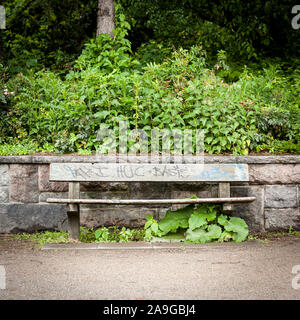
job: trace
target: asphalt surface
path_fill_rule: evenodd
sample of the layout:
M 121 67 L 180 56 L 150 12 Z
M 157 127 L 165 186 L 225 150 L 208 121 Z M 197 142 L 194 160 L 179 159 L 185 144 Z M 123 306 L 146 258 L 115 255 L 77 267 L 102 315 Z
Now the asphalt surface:
M 184 299 L 200 300 L 207 299 L 259 299 L 300 300 L 300 268 L 298 268 L 298 276 L 292 272 L 293 267 L 300 264 L 300 239 L 295 237 L 288 237 L 283 239 L 262 242 L 252 241 L 241 243 L 230 243 L 197 245 L 196 248 L 183 247 L 165 249 L 144 247 L 140 244 L 140 248 L 126 248 L 126 244 L 114 246 L 104 250 L 93 246 L 84 245 L 62 250 L 44 250 L 33 248 L 32 244 L 24 241 L 0 240 L 0 265 L 4 266 L 6 274 L 5 289 L 0 289 L 0 300 L 13 300 L 17 299 L 26 300 L 42 300 L 63 299 L 72 300 L 93 299 L 110 300 L 163 299 Z

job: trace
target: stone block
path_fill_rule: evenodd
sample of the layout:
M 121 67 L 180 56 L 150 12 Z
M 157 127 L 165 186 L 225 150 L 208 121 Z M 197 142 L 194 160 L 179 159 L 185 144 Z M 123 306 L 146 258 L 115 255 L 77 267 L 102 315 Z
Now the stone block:
M 80 197 L 83 199 L 128 199 L 128 192 L 126 191 L 109 191 L 101 192 L 91 191 L 89 192 L 80 192 Z M 108 207 L 107 204 L 81 204 L 80 207 L 82 209 L 89 209 L 94 210 L 98 208 L 102 209 Z
M 47 203 L 47 199 L 49 198 L 53 198 L 64 199 L 68 198 L 68 192 L 41 192 L 39 196 L 39 202 L 42 203 Z
M 190 190 L 192 191 L 184 190 L 186 191 L 180 190 L 172 190 L 171 195 L 171 199 L 181 199 L 190 198 L 195 195 L 199 198 L 209 198 L 213 197 L 212 195 L 211 188 L 207 189 L 209 190 Z M 177 204 L 173 204 L 171 208 L 173 209 L 171 210 L 176 210 L 185 206 L 187 205 Z
M 68 183 L 66 182 L 50 182 L 49 179 L 49 165 L 45 164 L 47 165 L 40 165 L 39 168 L 39 190 L 42 192 L 64 192 L 68 191 Z
M 80 197 L 84 199 L 128 199 L 129 195 L 130 194 L 126 191 L 103 191 L 105 192 L 98 191 L 100 192 L 94 191 L 90 191 L 88 192 L 80 192 Z
M 289 208 L 296 207 L 298 206 L 297 199 L 297 187 L 295 186 L 279 185 L 269 185 L 265 187 L 265 207 L 268 208 Z
M 38 166 L 34 165 L 29 165 L 11 164 L 10 167 L 10 202 L 35 203 L 39 201 L 39 196 L 38 175 Z
M 249 165 L 249 182 L 256 184 L 295 184 L 300 183 L 300 163 L 296 164 L 253 164 Z
M 9 184 L 9 169 L 8 165 L 4 164 L 2 165 L 0 165 L 0 186 L 8 186 Z
M 84 209 L 86 208 L 81 208 L 80 213 L 80 224 L 91 228 L 91 227 L 95 228 L 99 227 L 103 225 L 106 226 L 115 225 L 119 227 L 123 226 L 133 228 L 143 227 L 146 221 L 146 215 L 150 214 L 157 218 L 159 209 L 155 208 L 149 208 L 133 206 L 126 206 L 122 207 L 117 205 L 116 207 L 94 208 Z
M 231 197 L 248 197 L 252 196 L 257 197 L 255 201 L 248 203 L 234 203 L 234 211 L 232 212 L 232 216 L 240 217 L 243 218 L 248 225 L 250 231 L 256 232 L 260 232 L 264 231 L 264 190 L 263 186 L 236 186 L 231 188 Z
M 4 187 L 0 186 L 0 203 L 5 203 L 9 202 L 9 187 Z
M 294 230 L 300 230 L 300 213 L 299 208 L 290 208 L 286 209 L 265 209 L 265 227 L 266 231 L 277 231 L 282 230 L 286 231 L 289 230 L 289 227 L 292 226 Z
M 125 182 L 82 182 L 81 181 L 80 186 L 81 191 L 124 191 L 129 190 L 129 183 Z
M 120 191 L 108 191 L 104 192 L 98 191 L 100 192 L 94 191 L 88 191 L 90 192 L 84 191 L 86 192 L 80 192 L 80 198 L 85 199 L 128 199 L 128 192 Z M 68 192 L 42 192 L 39 197 L 39 202 L 47 202 L 47 199 L 50 198 L 67 199 L 68 197 Z M 84 206 L 86 205 L 81 205 Z
M 130 199 L 166 199 L 170 197 L 170 184 L 166 183 L 150 182 L 136 182 L 130 184 Z
M 23 204 L 11 203 L 9 204 L 0 204 L 0 233 L 34 232 L 38 231 L 47 230 L 67 230 L 67 221 L 66 206 L 58 204 Z
M 172 207 L 172 206 L 164 208 L 159 208 L 158 211 L 158 221 L 162 220 L 165 216 L 166 212 L 169 210 L 174 210 Z
M 169 185 L 171 187 L 173 191 L 196 191 L 194 192 L 205 191 L 210 190 L 215 187 L 217 191 L 218 183 L 198 182 L 176 182 Z M 217 192 L 216 190 L 216 194 L 217 196 Z

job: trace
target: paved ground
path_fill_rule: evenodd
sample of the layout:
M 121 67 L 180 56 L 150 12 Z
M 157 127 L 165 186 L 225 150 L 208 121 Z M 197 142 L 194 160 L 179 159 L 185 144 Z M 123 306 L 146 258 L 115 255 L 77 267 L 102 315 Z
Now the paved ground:
M 6 272 L 6 290 L 0 290 L 0 299 L 134 299 L 247 299 L 293 299 L 300 300 L 300 289 L 293 289 L 292 280 L 297 275 L 292 273 L 293 266 L 300 265 L 300 239 L 295 237 L 287 237 L 282 239 L 266 242 L 251 241 L 239 244 L 235 243 L 199 245 L 197 249 L 187 248 L 170 249 L 105 250 L 47 250 L 33 249 L 31 244 L 23 241 L 0 240 L 0 265 L 4 265 Z M 298 276 L 300 285 L 300 266 Z

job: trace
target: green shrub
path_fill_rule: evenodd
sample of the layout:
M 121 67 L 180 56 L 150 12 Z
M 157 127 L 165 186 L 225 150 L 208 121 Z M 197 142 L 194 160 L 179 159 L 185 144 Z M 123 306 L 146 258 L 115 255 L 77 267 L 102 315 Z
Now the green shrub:
M 201 46 L 194 46 L 189 49 L 179 49 L 172 52 L 169 57 L 158 63 L 141 63 L 132 57 L 129 41 L 124 38 L 126 34 L 126 21 L 123 21 L 124 27 L 115 29 L 115 36 L 113 40 L 107 35 L 102 35 L 88 43 L 80 56 L 74 63 L 74 69 L 63 78 L 53 72 L 44 70 L 26 75 L 19 74 L 16 78 L 4 83 L 0 99 L 0 115 L 3 120 L 0 124 L 0 143 L 21 143 L 28 140 L 39 146 L 39 150 L 64 153 L 74 152 L 89 153 L 105 147 L 97 140 L 98 129 L 107 128 L 118 134 L 119 121 L 126 119 L 129 124 L 129 129 L 139 128 L 144 130 L 150 139 L 151 128 L 204 130 L 205 151 L 212 154 L 228 153 L 245 155 L 252 151 L 279 151 L 298 152 L 299 128 L 299 86 L 298 71 L 288 80 L 278 68 L 272 67 L 255 73 L 246 69 L 240 73 L 237 81 L 226 83 L 220 75 L 221 70 L 230 72 L 225 51 L 219 51 L 216 66 L 209 70 L 206 59 L 206 53 Z M 4 90 L 15 94 L 3 95 Z
M 161 238 L 165 236 L 171 235 L 181 230 L 184 230 L 184 240 L 189 242 L 198 243 L 204 243 L 218 240 L 219 241 L 227 241 L 232 240 L 236 242 L 244 241 L 248 235 L 248 227 L 243 219 L 236 217 L 228 217 L 222 214 L 219 205 L 213 205 L 201 204 L 196 207 L 193 205 L 189 205 L 175 211 L 167 211 L 165 216 L 162 220 L 158 222 L 150 215 L 147 216 L 147 221 L 145 225 L 145 239 L 150 242 L 154 236 Z

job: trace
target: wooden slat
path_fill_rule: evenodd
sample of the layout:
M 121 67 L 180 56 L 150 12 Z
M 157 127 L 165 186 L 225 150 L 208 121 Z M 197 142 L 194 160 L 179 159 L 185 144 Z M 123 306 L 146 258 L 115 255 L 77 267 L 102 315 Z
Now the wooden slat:
M 114 205 L 131 204 L 178 204 L 201 203 L 223 203 L 246 202 L 251 202 L 257 199 L 254 197 L 235 197 L 231 198 L 209 198 L 187 199 L 146 199 L 148 200 L 140 199 L 136 199 L 132 200 L 130 199 L 126 200 L 110 199 L 65 199 L 51 198 L 47 199 L 47 202 L 52 203 L 66 203 L 73 204 L 71 203 L 82 204 L 110 204 Z
M 150 164 L 106 163 L 52 163 L 50 166 L 50 181 L 126 181 L 138 182 L 139 181 L 164 182 L 170 182 L 174 181 L 183 182 L 195 181 L 200 182 L 204 181 L 208 182 L 219 182 L 248 181 L 248 164 Z

